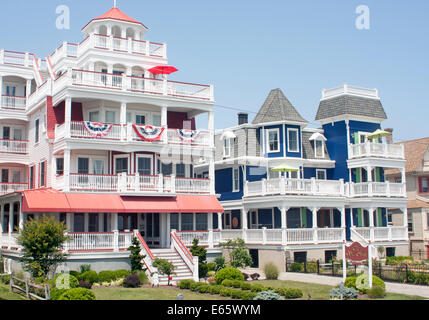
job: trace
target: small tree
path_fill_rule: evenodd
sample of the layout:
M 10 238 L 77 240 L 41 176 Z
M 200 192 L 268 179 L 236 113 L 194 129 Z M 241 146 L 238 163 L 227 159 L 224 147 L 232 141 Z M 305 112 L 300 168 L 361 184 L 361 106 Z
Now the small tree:
M 134 272 L 144 270 L 143 265 L 143 260 L 146 256 L 147 255 L 142 255 L 141 252 L 140 242 L 137 237 L 132 238 L 132 242 L 131 246 L 127 249 L 130 251 L 130 257 L 131 271 Z
M 152 265 L 157 268 L 160 274 L 163 275 L 167 275 L 168 277 L 168 286 L 170 286 L 170 278 L 173 273 L 174 275 L 174 272 L 175 266 L 167 260 L 158 258 L 153 261 Z
M 61 252 L 64 242 L 69 239 L 65 234 L 67 229 L 64 223 L 58 222 L 52 217 L 43 216 L 41 220 L 31 220 L 26 223 L 18 238 L 18 244 L 23 247 L 23 256 L 21 259 L 25 270 L 30 272 L 33 277 L 47 276 L 50 271 L 58 264 L 65 262 L 67 255 Z
M 194 238 L 192 246 L 190 249 L 190 253 L 191 252 L 193 256 L 197 256 L 199 261 L 199 276 L 200 278 L 204 278 L 207 274 L 208 270 L 206 258 L 207 254 L 207 250 L 203 247 L 202 246 L 198 246 L 199 240 Z
M 245 243 L 243 239 L 238 238 L 232 241 L 231 239 L 224 243 L 222 243 L 219 245 L 229 250 L 229 259 L 230 257 L 229 265 L 236 268 L 244 268 L 252 265 L 253 261 L 247 249 L 247 245 Z

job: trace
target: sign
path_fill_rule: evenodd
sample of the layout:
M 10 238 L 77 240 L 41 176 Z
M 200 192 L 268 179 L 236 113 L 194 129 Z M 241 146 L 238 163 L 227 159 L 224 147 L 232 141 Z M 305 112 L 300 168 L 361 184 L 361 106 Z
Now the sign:
M 238 228 L 239 226 L 239 221 L 237 217 L 234 217 L 232 221 L 232 224 L 233 228 Z
M 353 261 L 361 261 L 368 260 L 368 247 L 364 247 L 358 242 L 354 242 L 349 246 L 345 246 L 345 258 Z

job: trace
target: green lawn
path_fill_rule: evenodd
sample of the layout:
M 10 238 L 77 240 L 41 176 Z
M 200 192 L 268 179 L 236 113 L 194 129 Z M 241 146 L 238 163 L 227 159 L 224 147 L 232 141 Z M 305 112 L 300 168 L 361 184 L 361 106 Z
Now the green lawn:
M 2 284 L 0 284 L 0 300 L 25 300 L 25 298 L 17 294 L 9 292 L 9 286 Z
M 179 293 L 183 295 L 185 300 L 222 300 L 220 296 L 215 296 L 207 294 L 201 294 L 189 291 L 190 290 L 181 290 L 175 287 L 165 288 L 166 287 L 155 288 L 145 287 L 136 289 L 130 288 L 99 288 L 93 289 L 97 300 L 176 300 Z
M 270 280 L 257 281 L 265 286 L 280 287 L 288 287 L 299 288 L 303 290 L 304 294 L 304 298 L 307 298 L 309 293 L 310 293 L 312 299 L 325 300 L 330 300 L 330 292 L 333 286 L 317 284 L 292 281 Z M 425 298 L 417 296 L 412 296 L 400 294 L 392 293 L 387 293 L 385 298 L 379 300 L 424 300 Z

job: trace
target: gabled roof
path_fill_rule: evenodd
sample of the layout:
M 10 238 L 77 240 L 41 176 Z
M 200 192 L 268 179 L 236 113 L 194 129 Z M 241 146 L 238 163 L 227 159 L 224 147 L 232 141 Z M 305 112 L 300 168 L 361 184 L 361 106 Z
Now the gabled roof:
M 286 97 L 280 89 L 273 89 L 269 94 L 266 100 L 256 116 L 252 123 L 257 124 L 273 122 L 282 121 L 289 121 L 307 123 L 307 122 L 298 112 L 295 108 Z
M 352 115 L 363 116 L 385 120 L 387 116 L 381 103 L 380 99 L 375 99 L 356 96 L 350 95 L 342 95 L 329 99 L 325 99 L 320 102 L 318 110 L 316 117 L 316 121 L 327 119 L 343 115 Z
M 423 161 L 425 153 L 429 148 L 429 137 L 397 143 L 396 144 L 404 144 L 404 150 L 406 162 L 405 169 L 406 173 L 413 172 L 417 171 L 421 165 Z M 386 170 L 385 174 L 390 175 L 399 173 L 399 170 L 389 169 L 391 170 Z
M 140 22 L 130 17 L 119 9 L 119 8 L 114 7 L 104 14 L 90 21 L 83 29 L 85 29 L 87 25 L 94 21 L 103 20 L 115 20 L 132 23 L 138 24 L 142 26 L 147 29 L 147 27 L 145 26 Z

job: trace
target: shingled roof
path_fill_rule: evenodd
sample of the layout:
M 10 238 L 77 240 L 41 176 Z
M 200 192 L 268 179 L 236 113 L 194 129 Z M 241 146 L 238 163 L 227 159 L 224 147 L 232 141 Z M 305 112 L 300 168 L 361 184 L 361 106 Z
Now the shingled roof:
M 404 151 L 406 162 L 405 169 L 406 173 L 414 172 L 418 171 L 419 167 L 422 165 L 424 156 L 426 152 L 429 148 L 429 137 L 397 143 L 396 144 L 404 144 Z M 395 169 L 390 169 L 385 171 L 385 175 L 392 175 L 400 173 Z
M 326 145 L 325 141 L 323 141 L 324 149 L 324 157 L 322 158 L 316 158 L 315 155 L 314 146 L 314 142 L 310 141 L 310 137 L 314 134 L 312 132 L 302 131 L 302 135 L 303 155 L 303 159 L 307 159 L 330 160 L 330 158 Z
M 347 114 L 352 115 L 365 116 L 373 118 L 383 119 L 384 120 L 388 118 L 381 103 L 379 99 L 375 99 L 356 96 L 350 95 L 342 95 L 330 99 L 322 100 L 319 105 L 318 111 L 316 117 L 316 121 L 321 120 L 327 119 L 338 116 Z
M 295 108 L 286 97 L 280 89 L 273 89 L 269 94 L 263 105 L 260 109 L 258 113 L 252 123 L 257 124 L 273 122 L 280 121 L 288 121 L 308 123 L 298 112 Z

